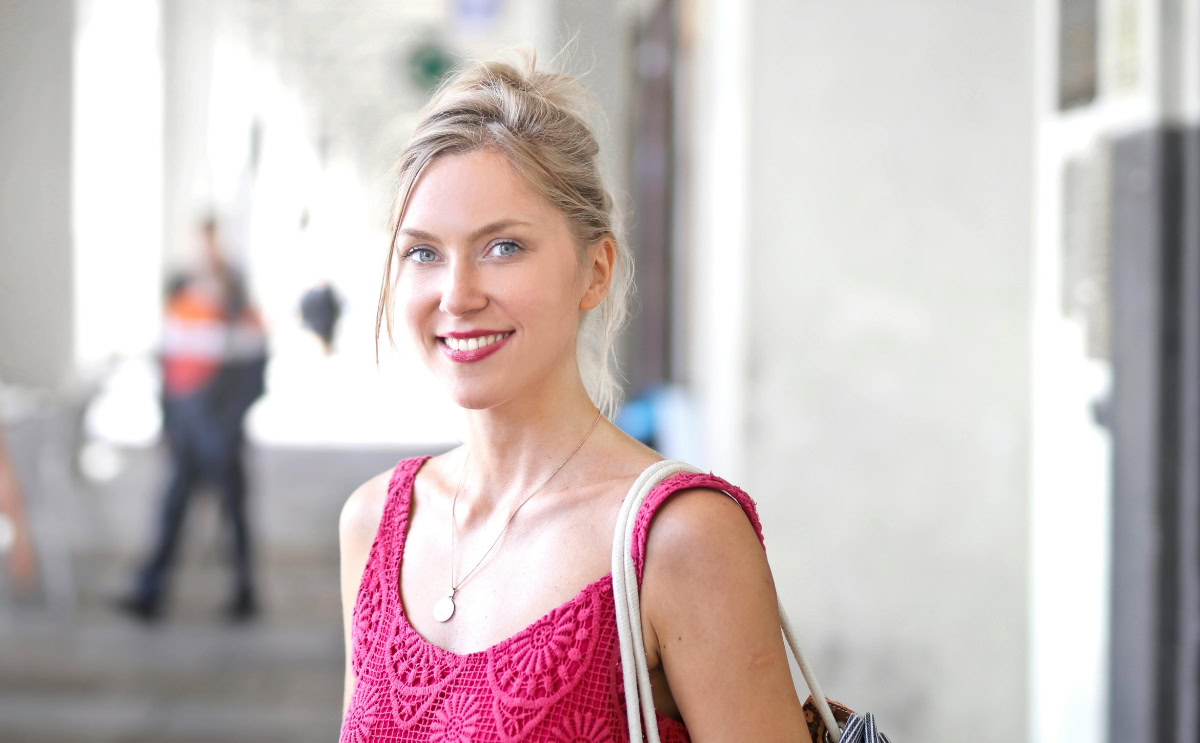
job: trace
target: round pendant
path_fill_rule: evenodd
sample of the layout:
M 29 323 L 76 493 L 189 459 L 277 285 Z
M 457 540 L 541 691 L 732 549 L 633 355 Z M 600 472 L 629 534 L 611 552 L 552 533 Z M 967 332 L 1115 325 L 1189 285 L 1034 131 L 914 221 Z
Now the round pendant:
M 435 605 L 433 611 L 433 615 L 436 620 L 440 622 L 446 622 L 451 618 L 455 610 L 455 605 L 451 596 L 446 596 L 438 601 Z

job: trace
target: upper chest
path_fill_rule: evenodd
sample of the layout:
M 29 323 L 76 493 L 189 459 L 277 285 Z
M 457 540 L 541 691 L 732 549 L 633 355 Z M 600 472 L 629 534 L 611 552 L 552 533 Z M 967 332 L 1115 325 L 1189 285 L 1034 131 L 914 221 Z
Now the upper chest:
M 562 492 L 551 492 L 538 504 L 540 493 L 529 500 L 505 526 L 506 512 L 473 530 L 455 532 L 453 539 L 448 498 L 431 485 L 423 491 L 419 477 L 411 490 L 407 518 L 402 527 L 402 541 L 396 590 L 408 622 L 421 637 L 439 647 L 462 655 L 487 649 L 521 632 L 578 598 L 582 592 L 599 590 L 610 573 L 612 537 L 616 516 L 629 484 L 619 481 Z M 458 585 L 454 593 L 455 614 L 445 623 L 434 618 L 434 605 L 451 592 L 451 585 Z

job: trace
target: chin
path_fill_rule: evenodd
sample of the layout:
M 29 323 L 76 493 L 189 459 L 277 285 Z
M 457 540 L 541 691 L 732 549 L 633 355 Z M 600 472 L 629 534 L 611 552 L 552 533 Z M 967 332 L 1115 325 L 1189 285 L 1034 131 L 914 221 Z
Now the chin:
M 490 408 L 500 404 L 507 400 L 508 396 L 504 395 L 500 391 L 489 386 L 474 384 L 464 384 L 460 386 L 452 386 L 449 391 L 451 399 L 461 408 L 469 410 L 481 410 Z

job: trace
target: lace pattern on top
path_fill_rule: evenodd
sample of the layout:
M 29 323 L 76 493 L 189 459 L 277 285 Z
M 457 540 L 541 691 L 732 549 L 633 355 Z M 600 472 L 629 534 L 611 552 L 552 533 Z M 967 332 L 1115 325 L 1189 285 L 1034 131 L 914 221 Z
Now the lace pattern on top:
M 399 597 L 399 568 L 407 531 L 408 511 L 416 472 L 429 456 L 401 460 L 390 479 L 386 504 L 363 574 L 352 615 L 350 664 L 356 682 L 339 739 L 341 743 L 428 741 L 432 743 L 628 743 L 611 573 L 584 587 L 579 593 L 514 635 L 486 649 L 459 655 L 426 641 L 410 626 Z M 730 493 L 743 507 L 762 541 L 762 534 L 754 502 L 744 492 L 712 474 L 680 473 L 662 482 L 649 495 L 636 520 L 633 554 L 640 584 L 646 539 L 653 511 L 671 494 L 685 488 L 710 487 Z M 656 713 L 662 742 L 667 743 L 690 741 L 684 724 Z

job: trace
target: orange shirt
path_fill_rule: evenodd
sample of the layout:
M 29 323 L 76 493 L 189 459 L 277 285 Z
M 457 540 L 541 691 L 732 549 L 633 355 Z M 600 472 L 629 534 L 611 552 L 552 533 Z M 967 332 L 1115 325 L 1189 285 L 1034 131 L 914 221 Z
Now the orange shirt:
M 168 396 L 179 397 L 198 391 L 213 380 L 223 364 L 232 361 L 257 357 L 265 353 L 265 339 L 261 320 L 256 311 L 248 306 L 233 322 L 226 322 L 219 297 L 212 292 L 193 285 L 175 292 L 167 303 L 161 352 L 163 363 L 163 389 Z

